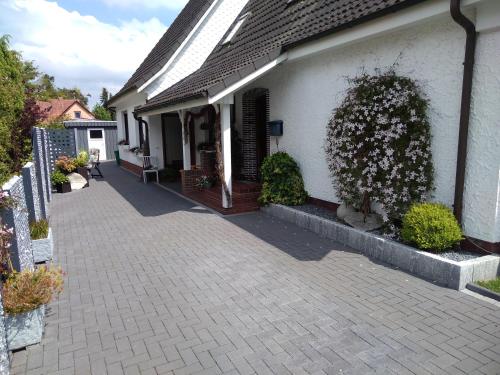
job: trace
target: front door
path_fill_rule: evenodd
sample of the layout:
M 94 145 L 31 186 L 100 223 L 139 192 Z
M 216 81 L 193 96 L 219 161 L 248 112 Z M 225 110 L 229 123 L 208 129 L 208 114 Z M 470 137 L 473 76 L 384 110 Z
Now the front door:
M 257 177 L 259 181 L 261 177 L 260 172 L 260 168 L 267 154 L 267 99 L 266 95 L 261 95 L 255 99 L 256 139 L 256 151 L 257 173 Z
M 88 140 L 89 150 L 94 149 L 99 149 L 99 158 L 101 161 L 106 160 L 106 155 L 105 134 L 104 129 L 88 129 Z

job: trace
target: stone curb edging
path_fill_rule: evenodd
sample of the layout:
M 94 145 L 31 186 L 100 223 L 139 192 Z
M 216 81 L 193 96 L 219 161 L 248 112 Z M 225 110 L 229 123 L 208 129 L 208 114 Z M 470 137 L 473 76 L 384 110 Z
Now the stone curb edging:
M 282 205 L 273 204 L 260 208 L 264 213 L 295 224 L 303 228 L 308 229 L 326 238 L 334 240 L 359 251 L 369 257 L 380 260 L 423 278 L 452 289 L 461 290 L 468 284 L 475 281 L 495 278 L 500 270 L 500 257 L 491 255 L 460 262 L 445 259 L 434 254 L 421 251 L 411 247 L 372 233 L 363 232 L 349 226 Z
M 53 246 L 54 248 L 52 230 L 53 229 L 49 228 L 48 235 L 47 237 L 42 239 L 36 240 L 32 240 L 32 249 L 34 261 L 36 263 L 41 263 L 46 262 L 52 260 L 53 256 Z
M 489 289 L 485 288 L 473 283 L 468 283 L 466 287 L 467 289 L 486 297 L 496 300 L 500 302 L 500 293 L 495 292 Z

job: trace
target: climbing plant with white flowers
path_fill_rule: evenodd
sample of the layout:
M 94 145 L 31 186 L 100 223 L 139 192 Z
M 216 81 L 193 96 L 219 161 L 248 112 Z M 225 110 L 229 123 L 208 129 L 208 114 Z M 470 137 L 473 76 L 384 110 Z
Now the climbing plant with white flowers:
M 383 220 L 388 223 L 398 222 L 406 212 L 412 203 L 424 201 L 433 187 L 433 169 L 431 147 L 431 133 L 427 114 L 428 102 L 421 94 L 418 85 L 410 78 L 399 76 L 392 70 L 385 72 L 378 72 L 374 75 L 364 74 L 349 80 L 350 85 L 345 98 L 340 106 L 334 110 L 328 124 L 325 151 L 334 186 L 340 199 L 368 215 L 372 203 L 377 202 L 384 211 Z

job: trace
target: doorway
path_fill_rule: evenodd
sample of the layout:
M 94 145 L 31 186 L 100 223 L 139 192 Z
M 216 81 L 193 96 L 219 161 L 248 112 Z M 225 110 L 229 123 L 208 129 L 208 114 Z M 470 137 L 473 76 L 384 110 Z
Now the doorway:
M 88 129 L 88 144 L 89 150 L 94 149 L 99 149 L 99 159 L 102 161 L 107 160 L 106 153 L 105 134 L 104 129 Z

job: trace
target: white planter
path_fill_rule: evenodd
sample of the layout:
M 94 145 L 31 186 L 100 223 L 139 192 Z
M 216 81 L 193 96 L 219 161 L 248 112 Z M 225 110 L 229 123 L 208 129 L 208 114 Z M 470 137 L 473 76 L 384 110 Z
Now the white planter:
M 53 237 L 51 227 L 49 230 L 47 238 L 43 239 L 36 240 L 32 240 L 32 249 L 34 261 L 35 263 L 39 263 L 46 262 L 52 260 L 53 256 Z
M 12 315 L 6 314 L 5 317 L 5 322 L 7 341 L 8 350 L 15 350 L 23 348 L 27 346 L 36 344 L 41 342 L 44 329 L 45 306 L 42 306 L 34 310 L 24 313 Z

